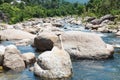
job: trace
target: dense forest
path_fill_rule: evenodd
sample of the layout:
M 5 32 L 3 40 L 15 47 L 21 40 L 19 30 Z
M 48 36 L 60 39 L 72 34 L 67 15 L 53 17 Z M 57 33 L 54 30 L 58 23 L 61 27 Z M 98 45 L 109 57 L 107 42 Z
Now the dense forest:
M 75 2 L 77 3 L 71 3 L 64 0 L 0 0 L 0 16 L 1 16 L 0 18 L 3 18 L 4 22 L 6 22 L 12 24 L 22 21 L 32 18 L 50 17 L 57 16 L 65 16 L 70 15 L 87 16 L 92 16 L 99 17 L 106 14 L 111 14 L 120 16 L 120 8 L 119 4 L 120 6 L 120 1 L 118 0 L 91 0 L 87 3 L 86 4 L 82 4 Z

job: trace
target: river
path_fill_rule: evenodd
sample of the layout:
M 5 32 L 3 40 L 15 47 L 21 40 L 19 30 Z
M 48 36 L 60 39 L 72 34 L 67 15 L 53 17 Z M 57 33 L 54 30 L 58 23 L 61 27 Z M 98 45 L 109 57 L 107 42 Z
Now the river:
M 84 60 L 72 61 L 73 67 L 73 73 L 74 73 L 71 79 L 69 80 L 120 80 L 120 48 L 115 48 L 115 52 L 114 57 L 113 59 L 105 60 L 97 60 L 99 61 L 93 60 Z M 24 70 L 24 71 L 20 73 L 8 72 L 0 73 L 0 80 L 41 80 L 38 77 L 34 76 L 34 74 L 27 69 Z M 120 38 L 115 36 L 116 35 L 109 33 L 111 34 L 106 34 L 98 33 L 106 43 L 117 45 L 119 45 L 120 43 Z M 30 46 L 22 46 L 17 48 L 23 53 L 24 52 L 33 52 L 37 55 L 40 53 L 35 52 L 35 49 Z M 71 27 L 67 27 L 67 25 L 65 26 L 68 28 L 64 28 L 65 31 L 72 30 L 81 30 L 86 32 L 90 32 L 86 30 L 84 30 L 82 26 L 72 25 Z M 12 41 L 5 41 L 7 42 L 3 42 L 0 44 L 7 45 L 12 44 Z

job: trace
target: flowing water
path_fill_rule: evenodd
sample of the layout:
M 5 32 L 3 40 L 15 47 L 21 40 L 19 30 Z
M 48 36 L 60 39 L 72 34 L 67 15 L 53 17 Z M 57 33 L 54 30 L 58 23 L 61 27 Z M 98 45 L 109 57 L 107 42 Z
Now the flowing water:
M 70 80 L 120 80 L 120 53 L 119 55 L 120 51 L 120 48 L 115 48 L 115 52 L 114 57 L 113 59 L 96 61 L 94 60 L 86 60 L 72 61 L 73 67 L 73 72 L 74 74 Z M 0 73 L 0 80 L 42 80 L 38 78 L 39 77 L 34 76 L 34 74 L 27 69 L 25 70 L 24 71 L 20 73 L 8 72 Z M 104 34 L 98 33 L 102 38 L 105 42 L 110 44 L 119 46 L 120 44 L 120 38 L 115 36 L 114 34 Z M 17 48 L 23 53 L 26 52 L 33 52 L 37 55 L 40 54 L 35 52 L 35 49 L 30 46 L 22 46 Z M 67 30 L 66 28 L 64 29 L 65 31 L 72 30 L 78 30 L 78 31 L 80 30 L 90 32 L 86 30 L 83 30 L 83 27 L 81 27 L 77 25 L 75 26 L 67 27 Z M 5 41 L 7 42 L 3 42 L 0 44 L 7 45 L 12 44 L 12 42 L 10 41 Z

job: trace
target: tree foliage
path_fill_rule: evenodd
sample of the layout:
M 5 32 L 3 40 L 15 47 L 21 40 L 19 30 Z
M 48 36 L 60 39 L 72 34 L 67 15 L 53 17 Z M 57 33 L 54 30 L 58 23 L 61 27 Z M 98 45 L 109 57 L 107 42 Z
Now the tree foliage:
M 101 16 L 107 14 L 111 14 L 116 15 L 117 13 L 117 16 L 120 12 L 120 0 L 113 0 L 115 1 L 111 0 L 90 0 L 86 6 L 86 9 L 89 10 L 90 13 L 93 13 L 97 15 L 95 16 Z
M 16 0 L 0 0 L 0 11 L 1 11 L 6 14 L 9 19 L 9 23 L 11 24 L 26 20 L 30 18 L 37 17 L 35 18 L 46 17 L 60 16 L 73 15 L 77 15 L 94 16 L 99 16 L 97 17 L 107 14 L 120 15 L 119 12 L 120 14 L 120 1 L 118 0 L 91 0 L 86 4 L 74 3 L 67 2 L 64 0 L 21 0 L 21 2 L 17 2 Z

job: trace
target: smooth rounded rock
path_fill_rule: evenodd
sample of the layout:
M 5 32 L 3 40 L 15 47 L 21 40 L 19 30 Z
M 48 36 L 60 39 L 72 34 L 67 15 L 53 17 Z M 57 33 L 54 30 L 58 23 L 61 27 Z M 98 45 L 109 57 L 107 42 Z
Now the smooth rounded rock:
M 38 60 L 34 65 L 34 71 L 33 71 L 35 74 L 36 75 L 43 78 L 51 78 L 55 79 L 53 78 L 59 78 L 57 79 L 62 78 L 66 78 L 71 76 L 72 74 L 72 66 L 69 54 L 65 51 L 62 49 L 56 48 L 58 47 L 53 47 L 52 51 L 47 51 L 43 53 L 38 56 Z
M 4 55 L 4 61 L 3 66 L 5 70 L 9 70 L 18 71 L 18 72 L 24 70 L 25 68 L 25 64 L 23 58 L 23 57 L 20 52 L 17 48 L 17 47 L 13 45 L 10 45 L 6 47 Z

